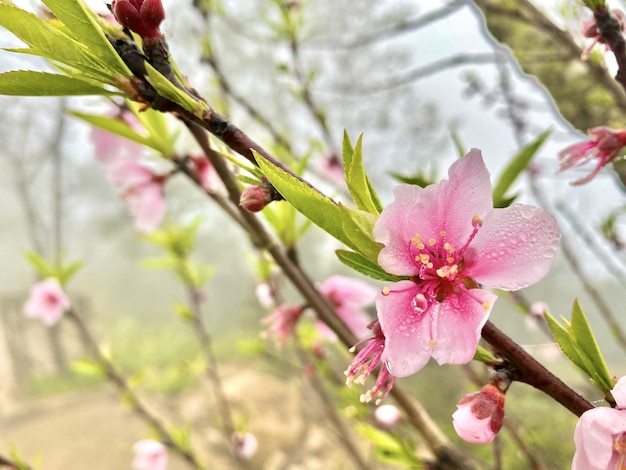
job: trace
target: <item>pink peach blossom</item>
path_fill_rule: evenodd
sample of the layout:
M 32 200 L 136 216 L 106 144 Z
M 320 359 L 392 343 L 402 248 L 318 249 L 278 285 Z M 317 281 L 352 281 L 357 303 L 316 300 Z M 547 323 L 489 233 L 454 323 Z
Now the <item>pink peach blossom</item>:
M 233 434 L 232 439 L 234 447 L 234 451 L 237 456 L 242 459 L 247 460 L 251 459 L 256 453 L 258 449 L 258 442 L 254 434 L 248 432 L 244 433 L 237 433 Z
M 223 186 L 221 180 L 210 161 L 203 155 L 198 155 L 189 157 L 192 168 L 196 174 L 200 183 L 205 190 L 209 192 L 216 192 L 219 188 Z
M 374 415 L 377 422 L 385 426 L 394 426 L 402 421 L 402 416 L 399 410 L 396 406 L 389 404 L 379 405 L 375 410 Z
M 90 138 L 94 146 L 94 150 L 95 156 L 98 162 L 105 165 L 112 165 L 123 161 L 136 160 L 140 160 L 144 147 L 138 143 L 102 129 L 93 125 L 91 129 Z M 122 111 L 116 106 L 112 111 L 107 113 L 116 117 L 129 125 L 133 130 L 140 131 L 142 128 L 135 115 L 127 111 Z
M 581 416 L 575 428 L 574 437 L 576 448 L 572 464 L 572 470 L 593 470 L 622 469 L 626 461 L 626 377 L 622 377 L 611 391 L 616 403 L 616 408 L 598 407 L 585 412 Z
M 341 184 L 344 180 L 344 168 L 341 160 L 335 153 L 324 156 L 318 162 L 317 168 L 320 175 L 321 176 L 331 183 L 336 184 Z
M 127 161 L 112 167 L 108 175 L 110 181 L 123 188 L 123 196 L 128 202 L 130 211 L 135 218 L 135 227 L 139 232 L 149 233 L 155 230 L 161 222 L 166 212 L 166 206 L 163 191 L 163 184 L 166 179 L 162 176 L 153 174 L 150 170 L 137 162 Z
M 262 323 L 268 325 L 267 329 L 261 333 L 261 338 L 273 338 L 277 347 L 281 347 L 285 345 L 291 336 L 299 319 L 304 311 L 302 306 L 281 305 L 271 314 L 265 317 L 261 321 Z
M 167 448 L 161 443 L 151 439 L 137 441 L 133 447 L 135 454 L 132 464 L 132 468 L 136 470 L 166 470 L 168 461 Z
M 499 431 L 502 425 L 504 414 L 505 395 L 495 386 L 489 383 L 479 391 L 464 396 L 457 405 L 457 409 L 452 416 L 454 429 L 461 438 L 470 443 L 475 444 L 483 444 L 491 442 L 495 437 Z
M 586 47 L 581 56 L 582 60 L 587 60 L 590 55 L 591 51 L 596 44 L 603 44 L 605 52 L 610 50 L 610 48 L 603 37 L 601 35 L 595 18 L 582 20 L 582 32 L 583 36 L 593 40 L 587 48 Z M 626 17 L 621 10 L 614 9 L 610 12 L 617 20 L 622 31 L 625 31 L 626 21 Z
M 51 326 L 57 323 L 61 317 L 64 311 L 70 307 L 70 301 L 57 279 L 50 278 L 33 285 L 30 290 L 30 295 L 24 307 L 24 313 L 27 317 L 34 318 L 38 318 L 47 326 Z
M 368 326 L 371 322 L 371 318 L 364 311 L 365 308 L 373 304 L 378 292 L 377 289 L 362 281 L 344 276 L 335 275 L 326 279 L 320 287 L 320 291 L 324 296 L 335 308 L 336 313 L 355 335 L 359 339 L 366 338 L 370 333 Z M 330 340 L 335 340 L 336 336 L 321 320 L 318 324 L 318 328 L 323 335 Z
M 588 182 L 596 176 L 600 169 L 617 157 L 622 149 L 626 144 L 626 130 L 615 130 L 604 126 L 600 126 L 588 130 L 589 140 L 584 142 L 572 145 L 566 148 L 559 153 L 560 167 L 559 171 L 563 171 L 575 167 L 581 166 L 597 158 L 597 164 L 590 174 L 582 178 L 571 183 L 573 185 L 580 185 Z
M 519 204 L 496 210 L 492 205 L 492 191 L 488 173 L 479 150 L 474 149 L 450 167 L 448 180 L 422 188 L 414 185 L 400 185 L 394 190 L 395 201 L 383 210 L 374 227 L 374 239 L 384 245 L 378 259 L 380 266 L 390 274 L 410 277 L 384 288 L 376 301 L 378 318 L 386 339 L 382 359 L 391 373 L 398 378 L 418 372 L 432 356 L 439 364 L 463 364 L 472 360 L 483 327 L 496 300 L 496 295 L 478 287 L 483 283 L 502 290 L 517 290 L 535 283 L 547 273 L 558 251 L 560 235 L 555 219 L 540 208 Z

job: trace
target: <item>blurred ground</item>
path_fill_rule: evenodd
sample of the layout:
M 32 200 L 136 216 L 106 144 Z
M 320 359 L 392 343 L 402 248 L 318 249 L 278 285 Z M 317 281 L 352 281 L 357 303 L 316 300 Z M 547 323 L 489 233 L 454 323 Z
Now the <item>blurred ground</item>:
M 0 448 L 5 453 L 14 444 L 26 460 L 32 463 L 41 459 L 41 470 L 112 470 L 131 468 L 133 442 L 150 436 L 147 427 L 119 398 L 115 391 L 106 384 L 82 391 L 68 393 L 58 396 L 13 402 L 9 412 L 0 420 Z M 224 387 L 237 417 L 248 421 L 259 442 L 259 450 L 248 468 L 268 470 L 284 470 L 350 469 L 354 468 L 349 459 L 339 446 L 337 436 L 320 415 L 316 397 L 302 396 L 307 393 L 297 381 L 286 381 L 252 370 L 231 370 L 224 374 Z M 208 399 L 206 387 L 197 387 L 159 404 L 159 409 L 167 409 L 168 418 L 177 417 L 180 425 L 184 420 L 193 426 L 195 434 L 194 447 L 204 455 L 210 469 L 223 470 L 242 468 L 228 457 L 224 439 L 215 426 L 209 424 L 215 421 L 214 410 L 207 408 Z M 171 456 L 169 470 L 180 470 L 189 468 L 182 460 Z M 373 468 L 384 468 L 375 463 Z

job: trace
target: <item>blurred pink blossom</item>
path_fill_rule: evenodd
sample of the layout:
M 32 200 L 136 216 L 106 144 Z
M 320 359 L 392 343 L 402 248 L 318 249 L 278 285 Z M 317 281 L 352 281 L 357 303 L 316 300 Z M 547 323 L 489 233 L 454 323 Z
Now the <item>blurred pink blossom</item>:
M 94 146 L 94 151 L 97 161 L 102 164 L 109 165 L 130 160 L 140 160 L 144 147 L 138 143 L 107 131 L 95 126 L 91 128 L 90 138 Z M 141 126 L 135 115 L 129 112 L 120 112 L 119 108 L 115 107 L 114 112 L 120 119 L 130 125 L 133 130 L 139 131 Z
M 626 377 L 622 377 L 613 388 L 611 392 L 616 403 L 616 408 L 604 407 L 598 407 L 585 412 L 581 416 L 575 428 L 574 437 L 576 448 L 572 464 L 572 470 L 596 470 L 621 469 L 626 461 Z
M 532 303 L 529 308 L 529 315 L 526 315 L 524 321 L 527 328 L 530 331 L 536 330 L 541 322 L 545 321 L 544 312 L 548 310 L 548 307 L 546 303 L 539 301 Z
M 263 339 L 271 338 L 274 340 L 277 347 L 281 347 L 285 345 L 291 336 L 299 319 L 303 312 L 303 306 L 294 306 L 283 304 L 276 309 L 273 313 L 265 317 L 261 321 L 262 323 L 268 325 L 267 329 L 260 334 Z
M 590 174 L 582 178 L 571 183 L 573 185 L 580 185 L 591 181 L 602 168 L 618 156 L 623 147 L 626 145 L 626 130 L 615 130 L 604 126 L 600 126 L 588 130 L 589 140 L 569 146 L 560 152 L 558 157 L 560 162 L 560 167 L 559 171 L 563 171 L 586 164 L 594 159 L 598 159 L 596 165 Z
M 189 156 L 192 167 L 196 174 L 200 183 L 205 190 L 209 192 L 215 192 L 223 186 L 222 182 L 210 161 L 203 155 Z
M 399 410 L 396 406 L 389 404 L 379 405 L 375 410 L 374 415 L 377 422 L 385 426 L 394 426 L 402 421 L 402 416 Z
M 258 301 L 260 305 L 267 309 L 273 308 L 276 304 L 276 300 L 272 286 L 268 282 L 264 282 L 257 285 L 255 289 L 255 293 Z
M 166 212 L 166 207 L 163 190 L 164 176 L 154 174 L 148 169 L 136 161 L 127 161 L 112 167 L 108 174 L 108 178 L 112 183 L 121 187 L 123 191 L 123 196 L 128 202 L 130 211 L 135 218 L 135 227 L 139 232 L 148 233 L 153 232 L 160 224 Z
M 320 175 L 329 182 L 333 184 L 340 184 L 344 182 L 344 169 L 342 161 L 336 154 L 332 153 L 332 154 L 327 155 L 318 160 L 317 168 Z
M 337 314 L 341 319 L 355 335 L 359 339 L 365 339 L 370 333 L 368 326 L 371 322 L 371 319 L 364 309 L 373 304 L 379 290 L 362 281 L 348 277 L 338 275 L 334 275 L 326 279 L 320 287 L 320 291 L 324 296 L 334 307 Z M 328 326 L 319 320 L 317 324 L 320 333 L 330 340 L 336 340 L 336 336 Z
M 464 440 L 473 444 L 483 444 L 491 442 L 495 437 L 503 424 L 505 396 L 495 385 L 489 384 L 484 386 L 481 390 L 464 396 L 457 405 L 457 410 L 452 414 L 454 428 L 458 435 Z
M 24 307 L 24 313 L 27 317 L 40 319 L 46 326 L 51 326 L 58 322 L 64 311 L 70 307 L 70 302 L 67 295 L 56 278 L 50 278 L 35 284 L 31 287 L 29 297 Z
M 360 344 L 366 344 L 366 346 L 355 355 L 348 368 L 344 373 L 346 376 L 346 383 L 350 388 L 354 382 L 363 386 L 370 374 L 378 367 L 380 367 L 376 381 L 373 387 L 360 396 L 361 402 L 369 402 L 376 397 L 376 404 L 379 404 L 390 393 L 395 381 L 395 377 L 391 375 L 387 366 L 382 360 L 385 344 L 385 336 L 377 318 L 368 326 L 372 331 L 373 336 L 360 341 L 349 350 L 353 353 Z
M 497 298 L 495 294 L 478 287 L 483 284 L 504 290 L 517 290 L 535 283 L 547 273 L 558 251 L 560 234 L 554 217 L 537 207 L 515 204 L 503 209 L 494 209 L 492 205 L 492 189 L 488 173 L 479 150 L 473 149 L 464 157 L 454 162 L 449 171 L 449 179 L 423 188 L 413 185 L 400 185 L 394 191 L 395 201 L 383 210 L 374 227 L 374 239 L 384 245 L 378 257 L 379 265 L 390 274 L 411 277 L 384 288 L 376 301 L 378 318 L 386 339 L 381 360 L 395 377 L 402 377 L 418 372 L 432 356 L 439 364 L 464 364 L 473 358 L 482 329 Z
M 253 457 L 256 453 L 258 449 L 258 442 L 254 434 L 247 432 L 245 433 L 235 433 L 232 437 L 234 448 L 235 453 L 238 457 L 243 459 L 248 460 Z
M 132 468 L 136 470 L 166 470 L 168 459 L 167 448 L 161 443 L 151 439 L 144 439 L 146 440 L 141 440 L 134 444 L 133 449 L 135 453 L 135 456 L 132 463 Z

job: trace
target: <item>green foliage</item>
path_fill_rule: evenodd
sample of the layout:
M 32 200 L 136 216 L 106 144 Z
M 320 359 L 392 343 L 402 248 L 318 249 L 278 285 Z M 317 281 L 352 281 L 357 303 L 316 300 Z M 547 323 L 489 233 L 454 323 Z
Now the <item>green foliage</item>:
M 146 63 L 147 77 L 148 81 L 161 96 L 179 105 L 186 110 L 192 113 L 198 117 L 202 118 L 204 112 L 211 112 L 205 102 L 196 99 L 179 88 L 175 86 L 172 82 L 148 63 Z
M 96 378 L 105 378 L 106 374 L 105 370 L 102 364 L 99 362 L 89 358 L 83 358 L 72 363 L 71 367 L 74 372 L 78 373 L 87 377 Z
M 508 207 L 517 197 L 517 195 L 507 197 L 506 193 L 511 187 L 520 175 L 526 170 L 532 159 L 552 131 L 548 130 L 541 134 L 538 138 L 520 150 L 507 165 L 495 184 L 493 190 L 493 199 L 494 207 L 499 208 Z
M 33 470 L 25 461 L 21 456 L 21 455 L 16 447 L 12 445 L 10 449 L 9 454 L 11 459 L 15 465 L 15 470 Z
M 479 345 L 478 345 L 477 349 L 473 358 L 475 360 L 487 364 L 495 364 L 499 362 L 498 360 L 491 352 Z
M 370 261 L 362 255 L 358 253 L 346 250 L 336 250 L 336 255 L 341 262 L 348 267 L 364 275 L 377 280 L 395 282 L 402 279 L 402 278 L 387 273 L 379 266 L 374 262 Z
M 61 262 L 55 263 L 50 263 L 47 261 L 40 255 L 32 251 L 25 250 L 23 254 L 26 259 L 33 267 L 37 273 L 42 279 L 51 278 L 57 278 L 59 282 L 62 286 L 65 286 L 84 264 L 82 261 L 76 261 L 66 264 L 66 265 Z
M 120 94 L 108 90 L 104 88 L 96 82 L 89 81 L 68 76 L 44 72 L 28 71 L 21 70 L 19 71 L 12 71 L 0 74 L 0 92 L 5 95 L 14 96 L 65 96 L 88 95 L 111 95 Z
M 394 465 L 400 468 L 415 469 L 422 469 L 421 463 L 414 453 L 400 437 L 381 430 L 364 423 L 360 423 L 355 426 L 355 430 L 375 446 L 375 456 L 378 461 L 388 464 Z
M 178 427 L 172 426 L 168 427 L 168 432 L 179 450 L 186 452 L 191 450 L 191 432 L 192 430 L 191 425 L 186 425 Z
M 557 343 L 565 355 L 580 369 L 589 376 L 590 380 L 605 396 L 610 397 L 609 392 L 614 386 L 612 377 L 608 370 L 606 363 L 601 353 L 597 342 L 584 313 L 577 300 L 573 304 L 570 323 L 562 317 L 563 325 L 546 312 L 545 317 Z
M 182 303 L 178 302 L 174 305 L 174 311 L 177 316 L 182 319 L 186 321 L 188 321 L 192 320 L 195 316 L 193 312 L 190 308 L 190 307 Z
M 379 215 L 383 208 L 374 188 L 365 171 L 362 155 L 362 135 L 360 135 L 354 148 L 350 141 L 348 134 L 344 131 L 343 145 L 342 149 L 345 174 L 345 180 L 351 195 L 357 208 L 370 213 Z

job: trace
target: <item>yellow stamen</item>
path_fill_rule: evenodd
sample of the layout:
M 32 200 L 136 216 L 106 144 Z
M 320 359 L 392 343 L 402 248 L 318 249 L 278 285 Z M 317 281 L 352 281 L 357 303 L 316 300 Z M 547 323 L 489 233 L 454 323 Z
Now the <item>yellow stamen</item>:
M 441 231 L 439 232 L 441 233 L 439 233 L 442 238 L 446 236 L 446 232 L 443 230 Z
M 390 291 L 390 288 L 388 286 L 384 286 L 386 287 L 383 287 L 382 291 L 382 295 L 389 295 Z
M 429 238 L 428 244 L 429 242 L 429 246 L 434 246 L 436 242 L 437 241 L 433 238 L 431 238 L 430 240 Z

